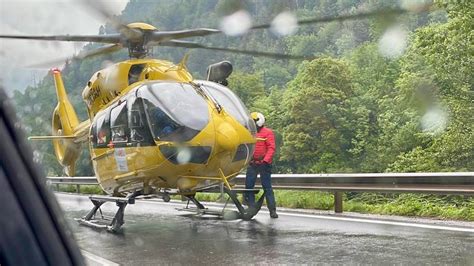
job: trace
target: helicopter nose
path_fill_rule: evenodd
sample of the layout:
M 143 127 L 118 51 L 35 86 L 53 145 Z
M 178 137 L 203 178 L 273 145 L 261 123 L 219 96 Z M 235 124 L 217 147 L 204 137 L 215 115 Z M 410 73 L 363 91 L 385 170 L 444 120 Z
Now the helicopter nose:
M 231 124 L 227 122 L 222 122 L 217 128 L 217 142 L 218 146 L 227 151 L 231 151 L 236 149 L 240 142 L 240 139 L 238 134 L 234 128 Z

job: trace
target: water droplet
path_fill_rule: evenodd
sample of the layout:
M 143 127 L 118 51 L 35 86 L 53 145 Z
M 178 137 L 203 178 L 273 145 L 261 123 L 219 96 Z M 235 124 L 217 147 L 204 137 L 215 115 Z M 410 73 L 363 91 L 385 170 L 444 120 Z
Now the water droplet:
M 297 29 L 297 18 L 290 12 L 286 11 L 277 15 L 273 20 L 271 24 L 271 30 L 276 34 L 282 36 L 293 34 Z
M 137 164 L 140 166 L 144 166 L 146 162 L 145 157 L 141 156 L 137 159 Z
M 401 0 L 400 3 L 400 7 L 403 9 L 414 12 L 419 12 L 426 8 L 426 5 L 431 3 L 433 1 L 421 0 Z
M 103 62 L 102 60 L 101 66 L 102 68 L 106 68 L 114 64 L 115 63 L 109 60 L 104 60 Z
M 176 159 L 179 164 L 184 164 L 189 162 L 191 158 L 191 154 L 192 155 L 190 150 L 186 148 L 183 148 L 179 150 L 177 154 Z
M 33 105 L 33 110 L 36 114 L 37 113 L 41 110 L 41 105 L 38 103 L 37 103 Z
M 25 126 L 24 128 L 25 132 L 29 134 L 30 132 L 31 134 L 32 128 L 29 126 Z
M 220 29 L 226 34 L 232 36 L 236 36 L 241 35 L 245 33 L 251 28 L 252 24 L 252 19 L 250 15 L 247 11 L 243 10 L 240 10 L 228 16 L 222 18 L 222 19 L 220 23 Z
M 407 46 L 407 38 L 408 34 L 406 30 L 399 25 L 391 27 L 387 29 L 379 41 L 378 46 L 378 50 L 383 56 L 388 58 L 395 59 L 401 56 L 404 52 Z
M 51 132 L 51 127 L 49 123 L 44 123 L 43 126 L 43 130 L 46 132 Z
M 140 247 L 144 245 L 144 241 L 139 237 L 138 237 L 134 239 L 134 244 L 138 247 Z
M 440 106 L 438 106 L 440 105 L 429 108 L 428 110 L 423 116 L 421 119 L 421 127 L 423 132 L 435 135 L 442 133 L 446 128 L 448 123 L 448 114 L 446 110 Z
M 33 161 L 36 163 L 40 163 L 43 158 L 43 156 L 41 152 L 37 150 L 34 150 L 33 153 Z
M 31 90 L 29 94 L 30 98 L 35 99 L 37 96 L 37 91 L 35 90 Z

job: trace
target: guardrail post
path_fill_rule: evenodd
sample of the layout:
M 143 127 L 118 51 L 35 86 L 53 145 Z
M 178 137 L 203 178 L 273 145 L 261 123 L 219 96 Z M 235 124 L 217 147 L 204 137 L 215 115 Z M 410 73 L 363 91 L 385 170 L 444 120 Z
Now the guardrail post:
M 226 200 L 225 201 L 224 190 L 224 185 L 222 182 L 219 187 L 220 189 L 220 195 L 218 199 L 218 202 L 224 203 Z
M 56 191 L 59 191 L 59 183 L 56 183 Z
M 334 209 L 335 213 L 342 213 L 343 211 L 343 207 L 342 192 L 338 191 L 337 191 L 335 192 L 334 193 Z
M 79 193 L 80 193 L 80 185 L 78 184 L 76 184 L 76 192 Z

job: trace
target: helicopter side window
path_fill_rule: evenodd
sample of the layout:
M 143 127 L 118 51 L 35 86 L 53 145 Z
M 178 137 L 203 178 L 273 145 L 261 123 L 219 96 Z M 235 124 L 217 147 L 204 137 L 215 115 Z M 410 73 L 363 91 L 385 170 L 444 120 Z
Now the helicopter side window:
M 92 129 L 93 142 L 93 146 L 97 148 L 106 147 L 108 143 L 110 140 L 110 135 L 109 118 L 106 112 L 98 115 L 93 124 Z
M 146 115 L 144 109 L 143 102 L 143 98 L 136 98 L 129 101 L 129 114 L 128 114 L 130 133 L 130 141 L 134 144 L 144 146 L 154 145 L 153 138 L 149 129 L 146 125 Z
M 135 64 L 137 65 L 132 65 L 129 71 L 128 75 L 128 79 L 129 85 L 139 81 L 140 80 L 140 76 L 142 72 L 146 65 L 147 64 Z
M 112 142 L 117 145 L 118 144 L 126 144 L 129 139 L 128 121 L 127 112 L 127 102 L 125 101 L 114 107 L 111 111 L 111 120 Z

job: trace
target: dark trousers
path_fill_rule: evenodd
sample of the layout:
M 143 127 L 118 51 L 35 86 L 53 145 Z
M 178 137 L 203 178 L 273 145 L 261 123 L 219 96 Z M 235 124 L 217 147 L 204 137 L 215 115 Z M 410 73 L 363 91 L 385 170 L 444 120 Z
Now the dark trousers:
M 271 183 L 271 168 L 272 168 L 271 164 L 267 164 L 263 163 L 264 164 L 252 164 L 247 168 L 246 179 L 246 189 L 253 189 L 255 185 L 258 173 L 260 175 L 261 183 L 264 190 L 265 191 L 266 201 L 268 209 L 276 209 L 275 199 Z M 249 206 L 253 206 L 255 203 L 255 194 L 252 192 L 246 192 L 245 196 Z

